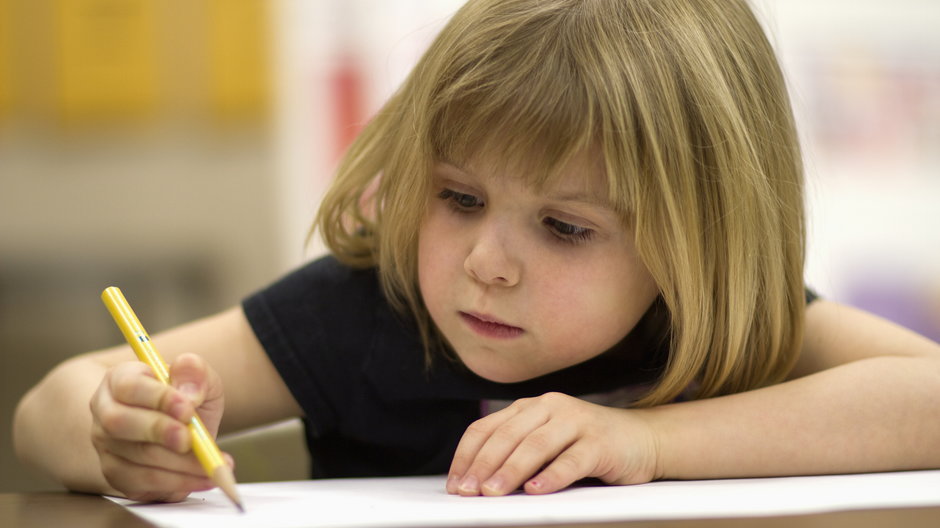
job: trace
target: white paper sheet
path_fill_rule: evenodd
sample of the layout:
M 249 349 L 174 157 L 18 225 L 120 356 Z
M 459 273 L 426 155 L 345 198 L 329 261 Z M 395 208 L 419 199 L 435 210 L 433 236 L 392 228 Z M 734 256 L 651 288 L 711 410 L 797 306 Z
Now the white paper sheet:
M 400 527 L 494 525 L 783 515 L 854 509 L 931 506 L 940 506 L 940 470 L 873 474 L 750 479 L 658 482 L 634 486 L 602 486 L 576 487 L 546 496 L 530 496 L 519 493 L 504 497 L 462 497 L 445 494 L 443 476 L 372 479 L 344 479 L 263 483 L 238 485 L 247 512 L 241 515 L 218 490 L 194 494 L 184 502 L 172 504 L 142 504 L 120 499 L 112 499 L 152 523 L 167 527 L 232 528 L 259 526 L 274 528 L 329 527 Z

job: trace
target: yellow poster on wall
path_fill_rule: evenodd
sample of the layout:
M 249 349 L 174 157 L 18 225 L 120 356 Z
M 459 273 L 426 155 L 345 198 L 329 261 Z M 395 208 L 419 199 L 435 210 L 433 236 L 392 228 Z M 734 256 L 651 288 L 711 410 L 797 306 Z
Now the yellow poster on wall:
M 10 20 L 12 16 L 12 12 L 10 0 L 0 0 L 0 119 L 7 117 L 12 106 L 12 47 L 12 40 Z
M 270 33 L 269 2 L 265 0 L 208 0 L 207 20 L 208 74 L 208 89 L 211 108 L 216 117 L 223 120 L 261 117 L 267 112 L 270 94 Z
M 56 97 L 61 114 L 67 121 L 121 120 L 141 119 L 151 114 L 156 105 L 157 87 L 155 25 L 155 0 L 55 0 L 55 30 Z

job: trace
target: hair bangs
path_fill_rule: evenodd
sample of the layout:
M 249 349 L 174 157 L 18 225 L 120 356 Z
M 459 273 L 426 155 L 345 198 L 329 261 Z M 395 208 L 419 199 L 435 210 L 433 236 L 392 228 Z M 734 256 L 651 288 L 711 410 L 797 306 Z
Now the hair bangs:
M 518 176 L 537 188 L 549 184 L 578 153 L 596 146 L 599 138 L 599 126 L 596 119 L 598 103 L 594 94 L 590 93 L 572 54 L 561 39 L 547 39 L 552 32 L 543 27 L 539 32 L 524 26 L 488 47 L 449 64 L 441 76 L 443 80 L 431 94 L 428 134 L 427 139 L 432 155 L 438 160 L 464 165 L 471 162 L 485 165 L 489 168 Z M 538 41 L 519 46 L 521 38 Z

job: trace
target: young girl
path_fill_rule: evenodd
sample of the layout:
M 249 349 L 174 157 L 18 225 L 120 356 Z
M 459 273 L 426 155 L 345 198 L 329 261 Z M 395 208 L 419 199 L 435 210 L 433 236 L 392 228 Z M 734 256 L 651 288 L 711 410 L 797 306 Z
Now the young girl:
M 619 485 L 657 480 L 940 468 L 940 346 L 883 320 L 815 297 L 803 287 L 804 232 L 801 159 L 783 79 L 768 42 L 744 0 L 472 0 L 454 16 L 400 89 L 372 120 L 347 154 L 316 222 L 333 255 L 311 263 L 223 313 L 157 336 L 154 341 L 172 363 L 173 389 L 161 386 L 125 347 L 79 356 L 60 365 L 22 400 L 14 422 L 17 452 L 72 489 L 171 502 L 211 485 L 190 453 L 185 421 L 197 411 L 214 431 L 233 431 L 295 416 L 304 418 L 315 477 L 448 473 L 447 492 L 463 495 L 554 492 L 586 476 Z M 515 402 L 487 415 L 494 400 Z

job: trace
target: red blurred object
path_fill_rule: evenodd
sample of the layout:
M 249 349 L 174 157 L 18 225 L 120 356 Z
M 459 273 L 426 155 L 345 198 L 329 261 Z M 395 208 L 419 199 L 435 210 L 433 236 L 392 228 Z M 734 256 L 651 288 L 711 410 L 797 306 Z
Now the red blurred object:
M 363 73 L 354 55 L 348 53 L 340 55 L 330 79 L 330 88 L 334 111 L 333 116 L 332 136 L 334 140 L 334 155 L 336 159 L 341 157 L 363 126 L 365 108 L 364 85 L 365 81 Z

